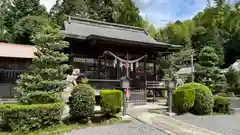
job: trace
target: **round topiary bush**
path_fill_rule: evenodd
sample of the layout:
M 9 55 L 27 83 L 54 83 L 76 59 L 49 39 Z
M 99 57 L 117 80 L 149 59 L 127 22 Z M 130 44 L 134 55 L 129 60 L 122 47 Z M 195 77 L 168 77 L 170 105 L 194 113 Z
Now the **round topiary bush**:
M 226 114 L 230 114 L 230 102 L 226 97 L 218 96 L 214 96 L 214 104 L 213 111 L 219 113 Z
M 193 107 L 195 98 L 195 90 L 193 89 L 183 89 L 185 90 L 180 90 L 174 91 L 173 96 L 173 103 L 174 107 L 176 110 L 178 114 L 185 113 L 189 111 L 189 109 Z
M 178 90 L 195 89 L 195 99 L 194 104 L 191 110 L 192 110 L 192 113 L 199 115 L 211 114 L 213 109 L 213 97 L 212 93 L 210 89 L 204 85 L 197 83 L 187 83 L 178 87 L 177 90 Z
M 94 115 L 95 95 L 93 88 L 90 85 L 86 84 L 80 84 L 76 86 L 75 86 L 71 95 L 69 99 L 69 103 L 70 113 L 72 117 L 72 118 L 76 118 L 80 120 L 81 120 L 85 118 L 90 117 Z

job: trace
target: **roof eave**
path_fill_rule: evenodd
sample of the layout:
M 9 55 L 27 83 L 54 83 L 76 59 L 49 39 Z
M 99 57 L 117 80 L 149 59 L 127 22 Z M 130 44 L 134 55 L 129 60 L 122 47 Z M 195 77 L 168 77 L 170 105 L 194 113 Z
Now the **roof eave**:
M 86 37 L 86 36 L 77 35 L 66 33 L 65 32 L 65 37 L 70 38 L 74 38 L 82 40 L 91 40 L 95 39 L 106 40 L 113 41 L 117 42 L 115 41 L 120 42 L 118 41 L 125 43 L 129 43 L 139 45 L 145 46 L 149 46 L 150 45 L 152 47 L 158 47 L 171 49 L 178 50 L 182 48 L 183 47 L 179 45 L 175 45 L 164 43 L 148 43 L 144 42 L 132 41 L 128 40 L 120 39 L 113 38 L 100 36 L 96 35 L 91 35 Z
M 70 38 L 84 40 L 86 40 L 87 37 L 85 36 L 78 35 L 66 33 L 64 33 L 65 35 L 65 37 Z

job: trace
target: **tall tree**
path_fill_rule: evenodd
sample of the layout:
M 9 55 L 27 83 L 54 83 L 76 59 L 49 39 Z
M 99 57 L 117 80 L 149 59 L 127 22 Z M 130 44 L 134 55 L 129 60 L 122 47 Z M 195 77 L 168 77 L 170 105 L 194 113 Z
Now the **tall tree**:
M 47 15 L 47 12 L 45 7 L 41 5 L 40 4 L 40 0 L 12 0 L 10 5 L 8 9 L 7 15 L 4 20 L 5 20 L 5 26 L 6 24 L 7 28 L 12 29 L 14 24 L 20 20 L 22 18 L 28 15 L 37 15 L 35 16 L 43 15 Z
M 145 23 L 143 19 L 140 15 L 139 13 L 140 13 L 139 9 L 136 7 L 135 3 L 131 0 L 121 0 L 121 1 L 117 9 L 117 13 L 115 19 L 115 23 L 123 24 L 128 25 L 142 27 L 144 27 Z
M 1 0 L 0 3 L 0 42 L 7 42 L 9 40 L 10 36 L 8 32 L 8 30 L 6 26 L 5 25 L 5 21 L 4 19 L 7 15 L 8 7 L 9 7 L 11 3 L 10 4 L 10 0 Z
M 47 92 L 51 91 L 58 92 L 63 90 L 65 86 L 66 70 L 69 68 L 67 64 L 64 64 L 68 59 L 67 55 L 63 53 L 63 49 L 69 46 L 68 45 L 68 44 L 64 39 L 63 33 L 58 29 L 60 28 L 55 28 L 50 25 L 47 26 L 42 28 L 43 30 L 34 35 L 33 42 L 36 46 L 38 50 L 35 54 L 36 57 L 33 60 L 31 67 L 31 71 L 30 73 L 22 74 L 17 82 L 17 86 L 16 89 L 24 94 L 37 91 L 43 91 Z
M 233 5 L 228 4 L 225 0 L 215 0 L 215 6 L 211 6 L 204 9 L 203 11 L 196 14 L 191 21 L 193 23 L 189 24 L 184 21 L 181 23 L 177 22 L 169 24 L 168 26 L 159 31 L 158 38 L 156 39 L 165 41 L 169 43 L 177 44 L 190 45 L 194 48 L 197 54 L 199 54 L 202 48 L 206 46 L 214 47 L 219 58 L 220 58 L 219 63 L 221 67 L 227 67 L 236 61 L 236 59 L 240 57 L 240 48 L 237 46 L 240 42 L 239 37 L 240 39 L 240 8 L 239 3 L 231 4 Z
M 75 16 L 83 18 L 93 19 L 103 21 L 115 23 L 124 24 L 135 26 L 143 26 L 143 20 L 139 14 L 139 9 L 137 8 L 132 0 L 97 0 L 99 1 L 93 0 L 63 0 L 63 2 L 62 3 L 57 0 L 56 4 L 55 4 L 51 10 L 51 15 L 60 25 L 65 18 L 65 15 Z
M 13 30 L 12 36 L 14 43 L 23 44 L 33 44 L 32 41 L 32 36 L 36 34 L 38 32 L 42 30 L 42 28 L 50 24 L 50 22 L 47 18 L 40 16 L 26 16 L 21 19 L 14 25 Z

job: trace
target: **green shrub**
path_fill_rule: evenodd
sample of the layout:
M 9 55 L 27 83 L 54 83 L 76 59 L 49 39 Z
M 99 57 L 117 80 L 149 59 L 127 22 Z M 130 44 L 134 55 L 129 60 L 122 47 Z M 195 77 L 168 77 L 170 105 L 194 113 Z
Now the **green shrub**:
M 55 92 L 34 92 L 29 94 L 25 96 L 24 95 L 21 99 L 20 97 L 20 103 L 27 104 L 44 104 L 51 103 L 60 102 L 61 100 L 60 94 Z
M 2 120 L 2 126 L 8 130 L 17 131 L 28 131 L 34 129 L 40 129 L 54 125 L 60 123 L 61 118 L 64 104 L 61 102 L 57 103 L 47 104 L 34 104 L 30 105 L 10 104 L 4 104 L 0 105 L 0 116 Z
M 177 90 L 194 89 L 195 91 L 195 99 L 193 108 L 191 109 L 194 114 L 203 115 L 207 114 L 211 114 L 213 109 L 213 97 L 212 93 L 210 89 L 204 85 L 197 83 L 187 83 L 178 87 Z
M 122 91 L 118 90 L 101 90 L 100 92 L 100 96 L 101 100 L 100 103 L 101 109 L 105 115 L 110 116 L 114 116 L 121 111 L 122 106 L 123 104 L 123 100 L 122 102 L 123 96 Z
M 174 91 L 173 96 L 173 104 L 176 109 L 177 113 L 182 114 L 180 113 L 185 113 L 189 111 L 189 109 L 193 107 L 195 98 L 195 90 L 193 89 L 187 89 L 183 90 L 178 90 Z
M 69 103 L 70 113 L 73 118 L 85 118 L 89 117 L 94 115 L 95 95 L 95 93 L 93 89 L 90 85 L 86 84 L 80 84 L 76 86 L 75 86 L 71 95 L 69 99 Z M 78 119 L 80 120 L 82 119 Z
M 227 96 L 227 94 L 225 93 L 217 93 L 216 96 L 228 97 Z
M 214 96 L 214 104 L 213 111 L 219 113 L 226 114 L 230 114 L 230 102 L 226 97 L 218 96 Z

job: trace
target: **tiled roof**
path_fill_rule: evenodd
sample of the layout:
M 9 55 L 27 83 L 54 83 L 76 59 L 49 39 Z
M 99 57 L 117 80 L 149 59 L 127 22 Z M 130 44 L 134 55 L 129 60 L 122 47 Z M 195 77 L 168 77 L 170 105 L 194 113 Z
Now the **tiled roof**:
M 101 37 L 110 39 L 121 40 L 129 41 L 139 43 L 154 45 L 162 45 L 162 47 L 170 47 L 181 48 L 181 46 L 177 45 L 175 45 L 159 42 L 153 39 L 144 29 L 136 27 L 111 23 L 110 23 L 99 21 L 89 19 L 85 19 L 73 17 L 69 17 L 69 20 L 64 22 L 64 33 L 66 34 L 66 38 L 67 37 L 82 39 L 89 39 L 95 37 Z
M 35 56 L 34 57 L 34 52 L 37 51 L 36 47 L 35 47 L 31 45 L 25 45 L 13 44 L 0 42 L 0 57 L 4 57 L 21 58 L 34 58 Z

